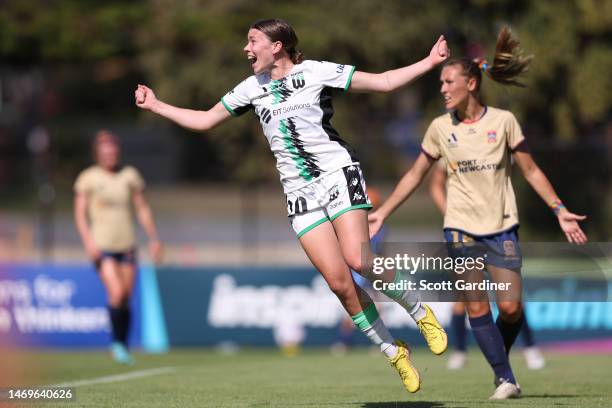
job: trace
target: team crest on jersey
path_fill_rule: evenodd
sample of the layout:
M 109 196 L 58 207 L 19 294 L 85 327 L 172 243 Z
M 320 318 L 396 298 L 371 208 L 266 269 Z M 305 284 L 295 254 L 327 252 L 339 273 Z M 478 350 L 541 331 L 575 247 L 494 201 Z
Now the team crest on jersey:
M 457 136 L 453 133 L 451 133 L 448 139 L 448 143 L 450 148 L 453 148 L 458 146 L 458 141 Z
M 507 241 L 503 241 L 503 245 L 504 253 L 505 257 L 514 257 L 517 255 L 515 246 L 513 241 L 509 240 L 505 240 Z
M 497 136 L 496 131 L 492 130 L 491 130 L 487 132 L 487 139 L 488 143 L 495 143 L 497 140 Z
M 303 71 L 301 71 L 291 75 L 292 85 L 294 89 L 298 89 L 304 87 L 305 85 L 305 80 Z

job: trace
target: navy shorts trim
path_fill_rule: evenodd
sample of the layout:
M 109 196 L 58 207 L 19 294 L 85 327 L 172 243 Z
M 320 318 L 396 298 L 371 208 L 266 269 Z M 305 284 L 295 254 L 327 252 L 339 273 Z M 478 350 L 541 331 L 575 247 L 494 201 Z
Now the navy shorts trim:
M 136 249 L 132 249 L 127 251 L 121 252 L 105 251 L 101 251 L 101 256 L 93 262 L 96 269 L 98 271 L 103 260 L 108 258 L 113 260 L 120 264 L 129 264 L 136 267 L 137 261 Z

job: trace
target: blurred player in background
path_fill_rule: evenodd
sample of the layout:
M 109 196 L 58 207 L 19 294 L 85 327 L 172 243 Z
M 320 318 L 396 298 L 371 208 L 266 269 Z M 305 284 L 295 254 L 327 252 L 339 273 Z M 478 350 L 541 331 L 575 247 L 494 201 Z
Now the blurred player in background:
M 371 235 L 376 233 L 386 218 L 402 204 L 419 185 L 435 161 L 441 158 L 445 160 L 448 176 L 447 201 L 444 225 L 445 241 L 454 243 L 455 255 L 461 256 L 476 243 L 486 247 L 486 268 L 495 281 L 511 283 L 515 297 L 497 301 L 499 312 L 497 321 L 493 322 L 489 302 L 480 300 L 466 302 L 471 327 L 478 344 L 494 372 L 496 389 L 490 399 L 518 398 L 521 392 L 509 363 L 508 354 L 524 321 L 520 298 L 522 257 L 518 243 L 518 213 L 511 181 L 511 155 L 529 183 L 555 214 L 568 242 L 582 244 L 588 240 L 577 222 L 586 218 L 572 213 L 561 202 L 547 178 L 534 161 L 527 148 L 521 127 L 511 112 L 484 105 L 479 93 L 483 72 L 492 79 L 504 85 L 520 85 L 516 78 L 527 71 L 531 58 L 522 55 L 518 40 L 512 36 L 509 28 L 505 27 L 498 36 L 495 55 L 492 65 L 482 59 L 478 64 L 468 59 L 452 59 L 445 63 L 440 76 L 440 90 L 448 113 L 436 118 L 430 125 L 423 140 L 421 153 L 414 164 L 402 178 L 391 195 L 378 210 L 369 215 Z
M 361 291 L 352 278 L 350 269 L 362 273 L 366 271 L 368 260 L 362 261 L 362 246 L 369 243 L 367 212 L 371 205 L 365 192 L 366 187 L 356 154 L 332 126 L 332 90 L 364 92 L 389 92 L 407 85 L 446 59 L 450 54 L 445 39 L 441 35 L 427 57 L 412 65 L 378 74 L 355 71 L 355 66 L 304 59 L 297 47 L 298 39 L 292 27 L 284 20 L 270 19 L 256 22 L 249 29 L 244 54 L 255 73 L 239 84 L 208 111 L 177 108 L 158 100 L 150 88 L 140 84 L 135 92 L 136 105 L 167 118 L 184 127 L 199 131 L 207 131 L 232 117 L 254 109 L 275 157 L 286 197 L 289 220 L 306 254 L 350 315 L 354 323 L 388 358 L 399 374 L 408 392 L 417 392 L 420 387 L 420 376 L 410 361 L 410 350 L 406 344 L 393 338 L 384 324 L 369 296 Z M 416 321 L 433 353 L 440 354 L 447 349 L 446 334 L 429 308 L 410 296 L 409 291 L 384 291 L 386 295 L 401 304 Z M 394 282 L 398 276 L 393 269 L 378 277 L 387 282 Z
M 451 323 L 451 330 L 454 341 L 453 347 L 454 351 L 449 357 L 447 365 L 448 369 L 455 370 L 463 368 L 467 362 L 466 343 L 467 334 L 465 320 L 465 302 L 458 301 L 453 303 Z M 447 179 L 446 168 L 446 164 L 443 160 L 439 160 L 433 168 L 430 180 L 429 189 L 430 194 L 434 202 L 443 216 L 446 211 L 446 183 Z M 545 359 L 538 346 L 537 347 L 533 333 L 528 323 L 527 316 L 523 317 L 523 325 L 520 332 L 525 345 L 524 354 L 528 368 L 534 370 L 542 369 L 545 365 Z
M 75 183 L 74 217 L 78 231 L 87 254 L 94 264 L 107 292 L 112 333 L 111 353 L 118 363 L 133 364 L 133 358 L 128 351 L 127 341 L 131 317 L 129 303 L 135 280 L 137 263 L 135 234 L 133 226 L 132 205 L 136 215 L 149 239 L 149 247 L 152 259 L 156 262 L 161 261 L 161 247 L 151 210 L 143 194 L 144 182 L 138 171 L 133 167 L 120 165 L 120 148 L 118 138 L 108 130 L 101 130 L 96 134 L 93 146 L 93 153 L 96 164 L 86 169 L 80 173 Z

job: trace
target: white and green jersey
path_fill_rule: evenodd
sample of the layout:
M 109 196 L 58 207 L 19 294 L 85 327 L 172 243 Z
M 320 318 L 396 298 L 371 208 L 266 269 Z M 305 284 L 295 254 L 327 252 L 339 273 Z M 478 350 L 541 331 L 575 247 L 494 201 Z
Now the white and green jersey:
M 355 68 L 354 66 L 319 61 L 307 60 L 297 65 L 282 79 L 271 80 L 269 73 L 251 76 L 243 81 L 221 99 L 222 103 L 232 115 L 239 116 L 252 108 L 259 118 L 262 128 L 277 162 L 277 167 L 285 193 L 296 190 L 328 173 L 359 161 L 352 147 L 342 140 L 330 122 L 333 115 L 331 92 L 333 88 L 348 90 Z

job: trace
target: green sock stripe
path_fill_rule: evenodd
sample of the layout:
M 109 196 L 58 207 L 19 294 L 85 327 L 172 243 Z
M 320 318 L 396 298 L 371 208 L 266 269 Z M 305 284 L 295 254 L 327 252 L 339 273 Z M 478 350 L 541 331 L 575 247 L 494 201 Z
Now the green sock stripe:
M 374 323 L 379 317 L 379 315 L 375 306 L 374 303 L 372 303 L 363 310 L 357 314 L 351 317 L 355 325 L 362 331 L 363 331 L 371 327 Z
M 394 283 L 396 283 L 400 282 L 402 277 L 399 271 L 396 270 L 395 278 L 394 279 Z
M 381 292 L 383 293 L 390 298 L 394 300 L 398 300 L 401 299 L 402 295 L 404 294 L 404 290 L 396 290 L 386 289 Z M 402 280 L 402 277 L 398 270 L 395 273 L 394 283 L 397 284 Z

